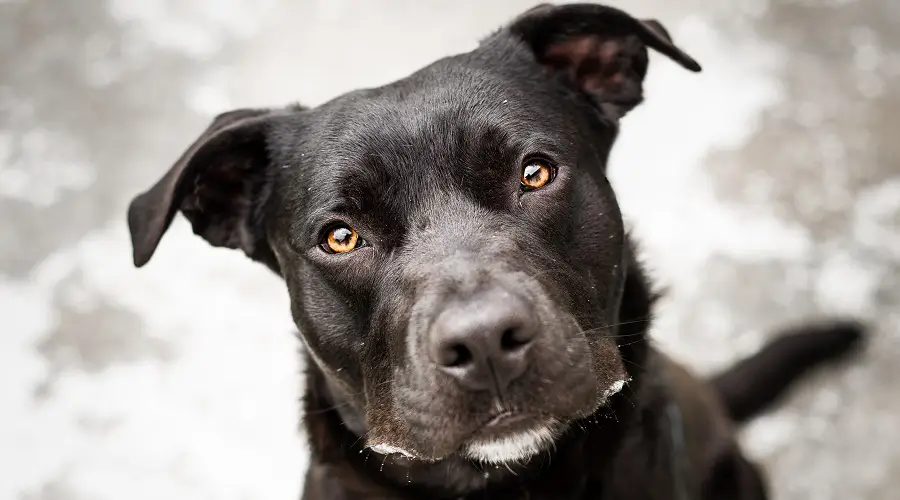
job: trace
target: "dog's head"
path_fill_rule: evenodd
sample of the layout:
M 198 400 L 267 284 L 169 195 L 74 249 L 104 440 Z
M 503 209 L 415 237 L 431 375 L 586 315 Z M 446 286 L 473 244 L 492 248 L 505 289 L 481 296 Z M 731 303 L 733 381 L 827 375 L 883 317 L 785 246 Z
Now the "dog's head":
M 625 384 L 627 373 L 614 337 L 628 256 L 622 219 L 604 169 L 621 117 L 640 102 L 650 46 L 695 72 L 700 66 L 674 46 L 662 26 L 601 5 L 541 6 L 528 11 L 480 44 L 474 51 L 441 60 L 406 78 L 383 87 L 352 92 L 316 108 L 244 109 L 221 114 L 157 184 L 134 200 L 129 211 L 136 266 L 146 264 L 177 210 L 183 212 L 197 233 L 213 245 L 239 249 L 283 276 L 289 290 L 293 316 L 312 359 L 323 374 L 347 421 L 375 449 L 433 461 L 455 455 L 495 463 L 524 459 L 543 450 L 570 421 L 591 415 Z

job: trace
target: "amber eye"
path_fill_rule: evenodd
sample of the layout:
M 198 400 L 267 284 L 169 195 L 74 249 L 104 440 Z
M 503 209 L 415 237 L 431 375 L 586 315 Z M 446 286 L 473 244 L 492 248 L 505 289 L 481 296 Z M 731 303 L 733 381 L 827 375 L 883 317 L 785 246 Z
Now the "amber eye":
M 354 250 L 358 245 L 360 241 L 358 233 L 353 229 L 347 226 L 337 226 L 329 230 L 323 244 L 323 249 L 330 253 L 345 253 Z
M 552 182 L 554 171 L 550 164 L 542 160 L 530 160 L 523 166 L 520 181 L 524 190 L 532 190 L 541 188 Z

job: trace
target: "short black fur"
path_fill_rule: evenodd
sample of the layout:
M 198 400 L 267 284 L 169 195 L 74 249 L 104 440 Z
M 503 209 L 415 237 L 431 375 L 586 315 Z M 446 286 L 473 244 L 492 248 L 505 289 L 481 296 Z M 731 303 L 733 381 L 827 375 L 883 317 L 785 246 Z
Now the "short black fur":
M 769 348 L 717 379 L 718 393 L 653 348 L 647 337 L 654 297 L 624 226 L 606 168 L 621 118 L 642 101 L 650 47 L 693 72 L 701 67 L 674 44 L 660 22 L 638 20 L 617 9 L 591 4 L 531 8 L 470 52 L 442 59 L 393 84 L 348 93 L 315 108 L 241 109 L 219 115 L 157 184 L 134 199 L 128 214 L 136 266 L 147 264 L 177 211 L 185 215 L 196 233 L 213 245 L 239 249 L 285 279 L 306 359 L 305 422 L 313 450 L 303 498 L 310 500 L 382 498 L 539 499 L 763 499 L 766 493 L 757 469 L 741 455 L 732 426 L 764 407 L 807 368 L 842 354 L 860 334 L 861 325 L 823 327 Z M 772 387 L 761 389 L 754 380 L 766 373 L 776 373 Z M 527 172 L 542 172 L 538 187 L 524 181 Z M 348 247 L 334 244 L 337 228 Z M 816 347 L 814 338 L 824 338 L 829 348 Z

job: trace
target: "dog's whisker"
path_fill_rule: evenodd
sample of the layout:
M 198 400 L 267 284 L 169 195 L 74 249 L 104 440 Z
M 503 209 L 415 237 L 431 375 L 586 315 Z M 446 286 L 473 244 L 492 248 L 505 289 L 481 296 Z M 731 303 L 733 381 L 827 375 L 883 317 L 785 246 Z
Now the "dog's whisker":
M 317 408 L 314 410 L 309 411 L 305 411 L 304 414 L 309 415 L 317 415 L 327 413 L 350 405 L 350 402 L 343 402 L 322 408 Z
M 636 324 L 648 322 L 652 319 L 649 318 L 643 318 L 645 319 L 640 319 L 604 325 L 575 331 L 567 335 L 568 338 L 573 338 L 594 333 L 597 333 L 610 328 L 616 328 L 620 326 Z M 622 339 L 636 337 L 643 337 L 647 335 L 646 331 L 645 331 L 631 333 L 610 335 L 605 338 L 614 339 Z
M 621 392 L 622 396 L 631 404 L 632 408 L 636 409 L 638 407 L 637 406 L 632 399 L 627 396 L 628 395 L 623 392 Z
M 632 365 L 638 368 L 643 371 L 647 371 L 647 369 L 646 368 L 631 360 L 623 357 L 622 359 L 623 361 Z
M 352 403 L 348 401 L 342 401 L 344 402 L 337 403 L 333 405 L 321 408 L 317 408 L 311 411 L 305 411 L 304 414 L 309 415 L 317 415 L 330 412 L 342 408 L 347 407 L 352 405 Z M 377 389 L 383 386 L 390 384 L 392 380 L 388 380 L 374 385 L 372 389 Z M 347 397 L 353 398 L 361 396 L 365 394 L 365 390 L 350 394 Z
M 642 318 L 621 322 L 602 325 L 593 328 L 582 330 L 581 333 L 591 333 L 610 328 L 616 328 L 634 324 L 647 323 L 651 321 L 651 316 L 646 318 Z M 622 336 L 644 335 L 644 332 L 635 332 L 637 333 L 625 334 L 618 334 L 610 337 L 615 338 Z
M 358 443 L 366 437 L 367 433 L 363 433 L 362 435 L 358 436 L 356 440 L 351 444 L 351 448 L 356 446 L 357 444 Z M 368 449 L 364 447 L 362 447 L 360 453 L 363 450 Z
M 639 340 L 635 340 L 628 343 L 623 344 L 619 344 L 616 346 L 620 348 L 623 347 L 627 347 L 638 343 L 644 341 L 644 339 L 637 339 Z

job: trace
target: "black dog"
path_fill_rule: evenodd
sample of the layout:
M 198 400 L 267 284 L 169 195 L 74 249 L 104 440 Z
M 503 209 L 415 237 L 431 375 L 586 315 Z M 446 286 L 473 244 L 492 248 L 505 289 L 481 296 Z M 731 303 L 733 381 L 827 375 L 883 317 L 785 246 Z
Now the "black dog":
M 789 335 L 706 386 L 650 347 L 645 336 L 654 297 L 638 265 L 605 171 L 620 118 L 641 102 L 649 46 L 694 72 L 701 66 L 675 46 L 659 22 L 637 20 L 614 8 L 585 4 L 535 7 L 492 35 L 471 52 L 443 59 L 400 81 L 378 88 L 352 92 L 316 108 L 242 109 L 220 115 L 157 184 L 134 200 L 128 212 L 136 266 L 145 265 L 178 210 L 211 245 L 240 249 L 284 278 L 308 359 L 306 422 L 314 452 L 304 494 L 307 499 L 413 498 L 682 499 L 765 498 L 764 489 L 754 466 L 743 458 L 732 434 L 732 422 L 746 419 L 772 401 L 801 371 L 849 350 L 862 333 L 857 324 L 835 324 Z

